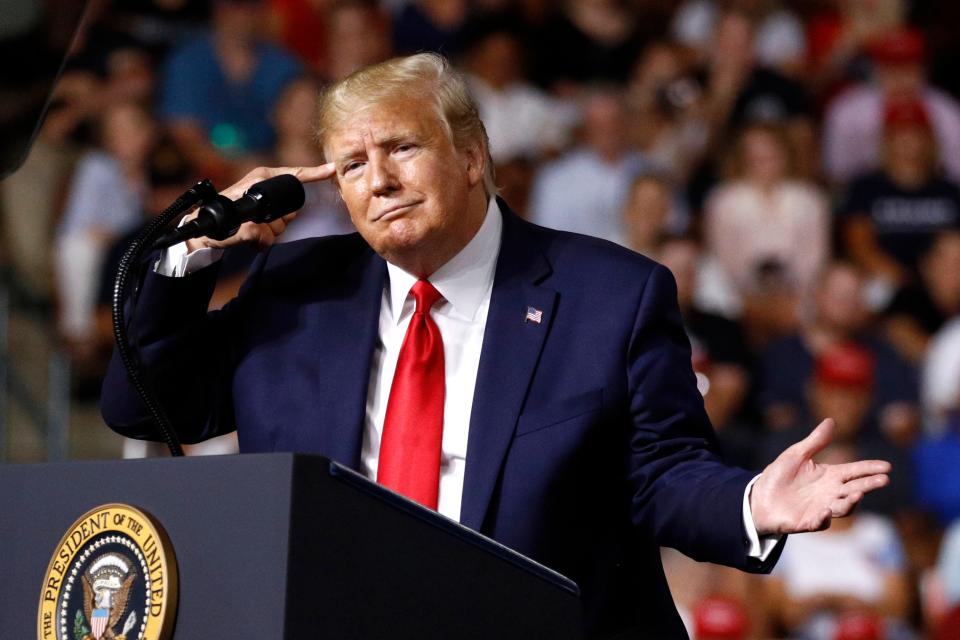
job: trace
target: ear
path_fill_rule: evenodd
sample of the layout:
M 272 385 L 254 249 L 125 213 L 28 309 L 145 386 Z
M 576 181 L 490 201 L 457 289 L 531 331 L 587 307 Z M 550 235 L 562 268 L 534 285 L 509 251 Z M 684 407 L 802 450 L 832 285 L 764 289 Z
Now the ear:
M 482 183 L 486 167 L 487 157 L 483 143 L 476 142 L 468 146 L 462 153 L 470 187 L 474 187 L 478 184 Z

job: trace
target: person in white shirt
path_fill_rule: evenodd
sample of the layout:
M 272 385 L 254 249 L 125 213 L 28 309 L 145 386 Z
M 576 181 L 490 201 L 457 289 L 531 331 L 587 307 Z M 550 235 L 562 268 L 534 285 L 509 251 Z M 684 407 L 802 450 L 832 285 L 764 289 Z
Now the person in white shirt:
M 840 637 L 837 630 L 848 616 L 865 614 L 876 618 L 878 627 L 885 630 L 879 637 L 902 638 L 906 627 L 905 618 L 909 601 L 909 587 L 903 548 L 894 524 L 882 516 L 865 513 L 858 513 L 835 523 L 829 530 L 796 537 L 785 551 L 768 582 L 775 609 L 793 637 L 817 639 Z M 841 465 L 856 459 L 856 451 L 847 445 L 832 445 L 819 456 L 822 461 Z

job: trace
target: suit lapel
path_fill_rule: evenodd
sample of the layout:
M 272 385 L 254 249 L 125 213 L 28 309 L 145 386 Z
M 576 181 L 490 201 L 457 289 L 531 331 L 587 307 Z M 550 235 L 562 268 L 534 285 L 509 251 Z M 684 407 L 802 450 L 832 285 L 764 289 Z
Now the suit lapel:
M 527 226 L 500 201 L 504 217 L 503 235 L 489 308 L 472 407 L 460 520 L 462 524 L 476 530 L 481 529 L 505 457 L 550 325 L 557 293 L 552 289 L 537 285 L 552 271 Z M 542 312 L 540 322 L 525 320 L 528 308 Z
M 356 266 L 356 270 L 342 289 L 321 304 L 319 328 L 322 345 L 316 352 L 324 354 L 325 361 L 320 363 L 321 388 L 326 397 L 317 405 L 325 409 L 326 415 L 318 416 L 325 424 L 325 445 L 323 450 L 326 455 L 354 469 L 359 468 L 371 362 L 378 335 L 379 316 L 386 271 L 385 262 L 368 248 Z

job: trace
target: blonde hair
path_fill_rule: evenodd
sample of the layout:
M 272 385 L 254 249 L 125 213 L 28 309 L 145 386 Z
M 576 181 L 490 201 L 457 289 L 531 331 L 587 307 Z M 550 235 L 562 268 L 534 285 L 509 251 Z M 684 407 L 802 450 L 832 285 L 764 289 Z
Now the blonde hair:
M 462 77 L 443 56 L 433 53 L 421 53 L 412 56 L 395 58 L 359 70 L 322 91 L 319 100 L 316 139 L 322 149 L 327 134 L 341 123 L 348 115 L 377 102 L 401 98 L 420 98 L 430 95 L 435 102 L 438 116 L 443 123 L 456 149 L 463 150 L 472 144 L 479 144 L 484 158 L 483 186 L 487 195 L 491 196 L 497 193 L 492 159 L 489 152 L 489 140 L 477 108 Z

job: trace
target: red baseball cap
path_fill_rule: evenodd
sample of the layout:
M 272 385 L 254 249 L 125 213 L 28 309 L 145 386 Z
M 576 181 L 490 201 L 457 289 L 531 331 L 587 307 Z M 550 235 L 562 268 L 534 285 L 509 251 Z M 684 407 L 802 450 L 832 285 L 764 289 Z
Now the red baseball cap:
M 841 616 L 838 620 L 833 640 L 882 640 L 884 636 L 882 623 L 878 616 L 866 613 L 852 613 Z
M 740 602 L 728 597 L 718 596 L 710 596 L 701 600 L 695 605 L 693 610 L 695 630 L 695 636 L 699 639 L 722 640 L 736 640 L 746 637 L 750 629 L 750 625 L 745 606 Z
M 873 382 L 874 368 L 874 360 L 872 355 L 862 347 L 849 343 L 830 347 L 817 358 L 815 364 L 815 379 L 819 382 L 832 385 L 859 388 L 870 386 Z
M 925 59 L 926 42 L 923 35 L 918 29 L 903 27 L 888 31 L 872 40 L 868 48 L 870 55 L 877 64 L 893 65 L 922 64 Z
M 930 130 L 931 124 L 927 110 L 924 104 L 918 100 L 894 100 L 886 103 L 884 111 L 884 128 L 889 128 L 905 126 L 919 127 Z

